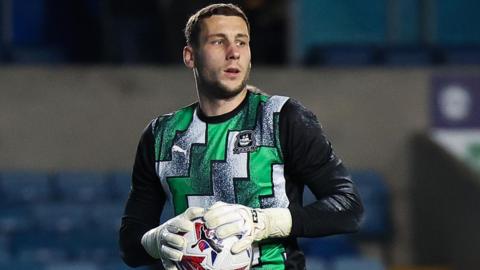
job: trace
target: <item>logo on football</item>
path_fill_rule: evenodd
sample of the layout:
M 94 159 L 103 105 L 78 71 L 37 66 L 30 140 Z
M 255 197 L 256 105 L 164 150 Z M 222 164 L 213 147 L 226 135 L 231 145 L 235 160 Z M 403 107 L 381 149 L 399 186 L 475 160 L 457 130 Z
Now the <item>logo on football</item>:
M 198 218 L 193 221 L 194 225 L 194 231 L 188 232 L 183 235 L 187 242 L 186 247 L 183 251 L 183 256 L 181 261 L 177 263 L 177 267 L 182 270 L 249 270 L 252 258 L 252 250 L 250 248 L 238 254 L 232 254 L 230 251 L 232 245 L 242 237 L 242 235 L 229 237 L 224 239 L 220 239 L 215 236 L 215 230 L 211 230 L 206 227 L 202 218 Z

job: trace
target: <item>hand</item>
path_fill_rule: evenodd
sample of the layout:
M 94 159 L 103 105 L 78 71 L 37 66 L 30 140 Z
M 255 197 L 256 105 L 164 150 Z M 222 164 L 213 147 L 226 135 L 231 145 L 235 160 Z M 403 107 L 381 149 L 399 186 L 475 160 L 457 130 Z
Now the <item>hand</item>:
M 173 270 L 177 269 L 174 263 L 181 260 L 183 255 L 182 251 L 186 244 L 184 237 L 176 234 L 180 232 L 188 232 L 194 230 L 194 223 L 191 221 L 202 216 L 205 210 L 203 208 L 195 207 L 190 207 L 183 213 L 169 220 L 157 227 L 150 230 L 144 234 L 141 240 L 141 243 L 149 255 L 157 259 L 161 259 L 166 270 Z
M 278 237 L 287 237 L 290 233 L 292 225 L 292 220 L 290 212 L 287 208 L 270 208 L 264 209 L 252 208 L 237 204 L 229 204 L 221 202 L 217 202 L 208 209 L 204 216 L 205 223 L 208 228 L 216 230 L 217 237 L 224 238 L 234 235 L 240 235 L 244 234 L 244 237 L 237 242 L 232 247 L 231 252 L 235 254 L 241 252 L 249 247 L 255 241 L 259 241 L 267 238 Z

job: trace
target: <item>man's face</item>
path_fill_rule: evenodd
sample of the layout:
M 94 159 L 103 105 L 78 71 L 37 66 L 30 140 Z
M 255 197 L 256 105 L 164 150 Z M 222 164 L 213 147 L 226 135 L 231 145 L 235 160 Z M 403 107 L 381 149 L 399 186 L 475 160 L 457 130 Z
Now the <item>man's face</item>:
M 235 96 L 245 89 L 250 69 L 251 54 L 249 44 L 249 34 L 247 26 L 244 20 L 237 16 L 232 16 L 214 15 L 202 21 L 200 36 L 199 37 L 198 48 L 193 49 L 195 70 L 198 86 L 203 93 L 213 98 L 229 98 Z

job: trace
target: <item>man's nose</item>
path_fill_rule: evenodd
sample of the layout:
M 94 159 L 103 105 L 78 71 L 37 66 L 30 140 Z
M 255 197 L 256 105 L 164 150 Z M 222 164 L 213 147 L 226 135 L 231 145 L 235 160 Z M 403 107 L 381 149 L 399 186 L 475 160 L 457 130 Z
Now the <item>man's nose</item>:
M 227 55 L 226 55 L 228 60 L 234 60 L 239 59 L 240 55 L 239 48 L 237 47 L 235 43 L 230 43 L 227 49 Z

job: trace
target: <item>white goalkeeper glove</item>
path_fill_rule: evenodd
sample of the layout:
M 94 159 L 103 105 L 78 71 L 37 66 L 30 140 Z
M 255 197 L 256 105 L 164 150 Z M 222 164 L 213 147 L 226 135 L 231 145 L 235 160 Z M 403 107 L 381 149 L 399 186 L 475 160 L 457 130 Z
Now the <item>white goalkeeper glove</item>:
M 286 237 L 290 234 L 292 226 L 292 218 L 289 209 L 285 208 L 268 208 L 264 209 L 252 208 L 237 204 L 229 204 L 221 202 L 217 202 L 208 209 L 204 215 L 204 219 L 207 227 L 211 229 L 216 229 L 216 235 L 220 238 L 225 238 L 234 235 L 240 235 L 245 234 L 243 238 L 234 244 L 230 251 L 235 254 L 239 253 L 246 249 L 255 241 L 259 241 L 268 238 L 273 238 Z
M 190 207 L 183 213 L 167 221 L 159 226 L 148 231 L 142 236 L 141 243 L 148 254 L 154 258 L 161 259 L 165 269 L 168 270 L 173 270 L 177 269 L 174 263 L 180 261 L 182 258 L 183 254 L 181 250 L 185 247 L 186 243 L 184 237 L 176 234 L 180 232 L 188 232 L 194 230 L 194 223 L 191 221 L 202 216 L 205 210 L 203 208 L 195 207 Z

